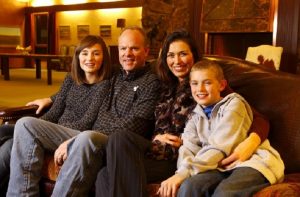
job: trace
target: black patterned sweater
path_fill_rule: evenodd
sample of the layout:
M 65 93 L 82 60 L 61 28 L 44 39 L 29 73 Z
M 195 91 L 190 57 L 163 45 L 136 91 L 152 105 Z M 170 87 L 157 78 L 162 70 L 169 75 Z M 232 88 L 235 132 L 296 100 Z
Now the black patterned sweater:
M 196 104 L 192 97 L 190 87 L 187 79 L 181 85 L 176 88 L 172 88 L 166 87 L 162 88 L 161 97 L 155 110 L 155 119 L 156 117 L 154 137 L 159 134 L 169 133 L 175 135 L 180 136 L 184 129 L 188 116 L 192 111 L 195 108 Z M 172 160 L 177 159 L 178 150 L 170 145 L 164 144 L 157 140 L 152 142 L 152 151 L 148 152 L 147 155 L 148 157 L 159 160 Z
M 46 113 L 40 118 L 42 119 L 65 126 L 69 128 L 75 129 L 81 131 L 91 129 L 96 119 L 103 100 L 108 93 L 109 87 L 109 83 L 107 79 L 98 83 L 92 84 L 82 84 L 78 85 L 72 78 L 69 73 L 65 78 L 61 87 L 58 93 L 51 97 L 53 104 L 47 113 Z

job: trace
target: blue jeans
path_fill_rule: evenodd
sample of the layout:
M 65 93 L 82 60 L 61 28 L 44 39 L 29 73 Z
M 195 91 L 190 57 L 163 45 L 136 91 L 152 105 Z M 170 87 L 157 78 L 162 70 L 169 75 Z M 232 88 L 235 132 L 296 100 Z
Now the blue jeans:
M 258 171 L 254 169 L 246 167 L 240 167 L 242 168 L 237 168 L 231 171 L 225 172 L 221 172 L 217 170 L 212 170 L 202 173 L 193 176 L 185 180 L 181 185 L 177 194 L 177 197 L 197 196 L 216 197 L 230 197 L 232 196 L 249 197 L 256 193 L 256 192 L 270 184 L 266 178 Z
M 10 138 L 3 143 L 0 148 L 0 196 L 5 196 L 7 189 L 9 177 L 9 173 L 10 171 L 9 167 L 11 151 L 13 140 L 14 139 Z
M 14 127 L 14 125 L 12 124 L 3 124 L 5 125 L 1 125 L 0 128 L 0 146 L 7 140 L 13 137 Z
M 35 118 L 29 117 L 24 117 L 17 121 L 15 127 L 10 165 L 11 171 L 8 189 L 7 196 L 39 196 L 39 181 L 41 177 L 41 173 L 44 157 L 44 152 L 47 151 L 54 152 L 61 143 L 79 134 L 80 131 L 67 128 L 59 125 Z
M 9 167 L 11 151 L 13 139 L 14 125 L 12 124 L 5 124 L 0 126 L 0 197 L 6 195 L 6 193 L 9 177 Z
M 93 186 L 97 176 L 98 171 L 105 165 L 104 161 L 106 156 L 106 147 L 108 136 L 98 132 L 92 131 L 84 131 L 76 136 L 69 144 L 68 149 L 68 155 L 67 159 L 64 163 L 57 178 L 54 190 L 52 194 L 53 197 L 70 196 L 88 196 L 88 193 L 92 186 Z
M 39 181 L 41 177 L 41 173 L 44 157 L 44 152 L 47 151 L 54 152 L 62 142 L 72 138 L 68 145 L 68 156 L 63 165 L 58 176 L 52 196 L 70 196 L 74 195 L 79 196 L 86 196 L 89 190 L 93 184 L 99 170 L 103 164 L 103 158 L 105 158 L 105 148 L 107 141 L 107 136 L 98 132 L 92 131 L 86 131 L 82 132 L 64 127 L 59 125 L 42 120 L 30 117 L 26 117 L 18 120 L 15 127 L 14 140 L 12 150 L 10 168 L 11 166 L 11 172 L 8 189 L 7 196 L 39 196 Z

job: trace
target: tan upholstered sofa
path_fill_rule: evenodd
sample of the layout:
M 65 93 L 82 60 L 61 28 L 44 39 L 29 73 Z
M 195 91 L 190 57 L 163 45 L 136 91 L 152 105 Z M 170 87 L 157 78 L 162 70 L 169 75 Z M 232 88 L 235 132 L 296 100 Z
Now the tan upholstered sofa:
M 258 192 L 254 196 L 258 197 L 275 196 L 300 196 L 300 149 L 298 143 L 300 143 L 300 76 L 273 70 L 244 60 L 229 57 L 215 56 L 210 56 L 206 55 L 204 58 L 212 59 L 218 62 L 222 65 L 226 76 L 232 89 L 245 97 L 249 103 L 262 113 L 268 117 L 270 121 L 270 129 L 269 138 L 272 144 L 280 153 L 285 164 L 285 178 L 283 183 L 272 185 Z M 47 196 L 51 194 L 57 170 L 53 164 L 51 153 L 45 159 L 43 178 L 41 181 L 41 190 L 42 196 Z M 24 115 L 30 115 L 34 114 L 35 109 L 25 107 L 20 108 L 11 108 L 0 110 L 0 119 L 12 121 Z M 151 196 L 155 196 L 156 190 L 160 184 L 149 184 L 148 188 Z

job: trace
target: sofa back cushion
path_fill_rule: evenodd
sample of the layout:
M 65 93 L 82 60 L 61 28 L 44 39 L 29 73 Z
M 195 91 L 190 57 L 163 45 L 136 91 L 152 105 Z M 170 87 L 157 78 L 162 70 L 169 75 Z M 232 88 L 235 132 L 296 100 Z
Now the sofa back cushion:
M 270 70 L 254 63 L 239 59 L 230 57 L 212 56 L 206 55 L 205 58 L 217 61 L 223 68 L 225 76 L 228 81 L 231 88 L 235 91 L 240 94 L 256 109 L 261 113 L 268 117 L 270 122 L 270 126 L 269 139 L 273 147 L 278 150 L 285 164 L 285 173 L 300 172 L 300 149 L 298 144 L 300 141 L 300 77 L 293 74 Z

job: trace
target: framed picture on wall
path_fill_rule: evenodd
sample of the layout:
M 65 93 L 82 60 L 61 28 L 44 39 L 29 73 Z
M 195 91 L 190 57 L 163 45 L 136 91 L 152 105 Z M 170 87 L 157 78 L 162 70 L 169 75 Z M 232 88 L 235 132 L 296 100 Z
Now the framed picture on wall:
M 62 40 L 70 40 L 71 38 L 70 26 L 59 26 L 59 38 Z
M 20 45 L 21 39 L 21 29 L 18 27 L 9 27 L 3 26 L 2 28 L 0 25 L 0 46 L 3 47 L 17 47 L 15 46 Z
M 111 37 L 111 25 L 100 25 L 100 36 L 103 37 Z
M 82 39 L 84 37 L 89 34 L 89 25 L 77 25 L 77 35 L 78 39 Z

